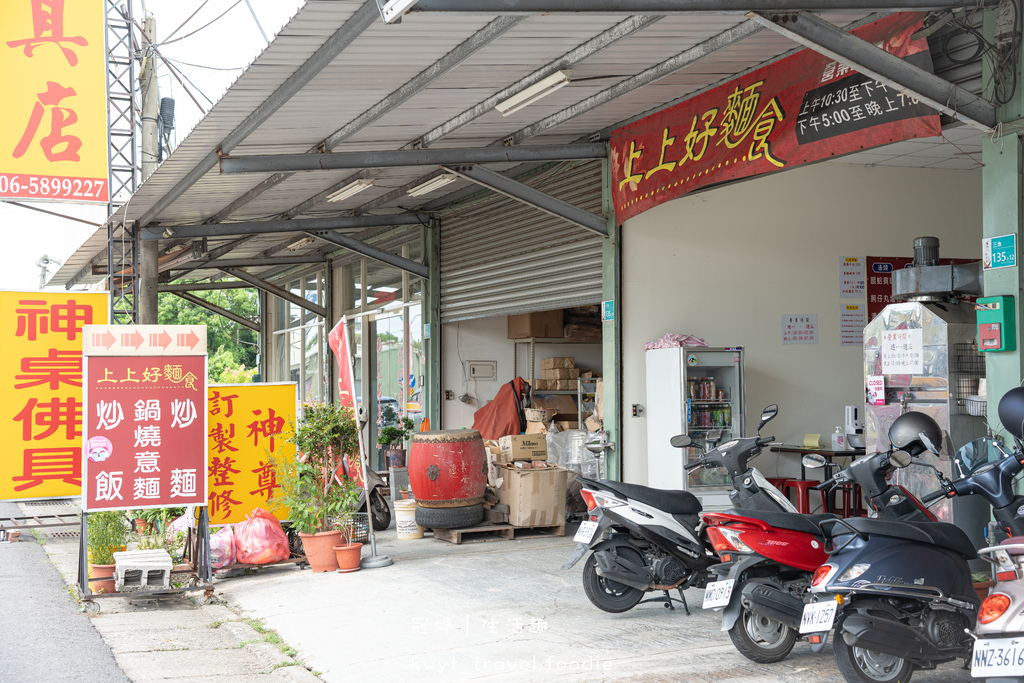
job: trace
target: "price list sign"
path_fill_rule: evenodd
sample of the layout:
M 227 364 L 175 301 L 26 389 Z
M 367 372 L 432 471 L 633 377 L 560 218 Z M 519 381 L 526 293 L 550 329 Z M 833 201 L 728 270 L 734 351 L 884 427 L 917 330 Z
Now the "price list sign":
M 201 505 L 207 503 L 207 369 L 205 326 L 89 326 L 85 327 L 83 413 L 82 508 L 87 511 Z M 165 342 L 166 355 L 151 355 L 153 346 Z

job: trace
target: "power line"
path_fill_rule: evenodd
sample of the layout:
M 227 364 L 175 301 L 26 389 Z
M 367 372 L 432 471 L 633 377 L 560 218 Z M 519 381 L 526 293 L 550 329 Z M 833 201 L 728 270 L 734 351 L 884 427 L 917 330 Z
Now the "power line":
M 205 29 L 223 17 L 242 2 L 242 0 L 237 0 L 223 12 L 215 18 L 206 24 L 195 30 L 178 38 L 171 40 L 166 40 L 158 44 L 157 46 L 161 46 L 183 40 Z

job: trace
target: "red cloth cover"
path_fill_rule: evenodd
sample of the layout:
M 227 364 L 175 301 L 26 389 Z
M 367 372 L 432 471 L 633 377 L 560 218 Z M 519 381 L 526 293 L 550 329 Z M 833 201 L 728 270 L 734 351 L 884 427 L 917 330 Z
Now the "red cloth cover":
M 247 515 L 247 519 L 237 524 L 234 531 L 237 562 L 241 564 L 270 564 L 287 560 L 290 555 L 288 540 L 280 522 L 267 511 L 258 507 Z
M 500 388 L 494 400 L 475 412 L 473 428 L 478 431 L 485 440 L 496 440 L 503 436 L 522 433 L 525 428 L 525 417 L 522 410 L 522 400 L 528 385 L 522 378 L 518 377 Z

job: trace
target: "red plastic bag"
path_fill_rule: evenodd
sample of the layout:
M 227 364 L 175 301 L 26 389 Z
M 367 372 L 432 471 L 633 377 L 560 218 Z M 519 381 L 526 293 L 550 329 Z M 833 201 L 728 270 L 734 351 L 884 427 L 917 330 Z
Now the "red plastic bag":
M 286 560 L 290 555 L 287 537 L 279 521 L 263 508 L 256 508 L 248 515 L 246 520 L 237 524 L 234 531 L 237 562 L 243 564 L 269 564 Z
M 229 524 L 210 536 L 210 557 L 212 569 L 220 569 L 228 567 L 235 563 L 235 544 L 232 526 Z

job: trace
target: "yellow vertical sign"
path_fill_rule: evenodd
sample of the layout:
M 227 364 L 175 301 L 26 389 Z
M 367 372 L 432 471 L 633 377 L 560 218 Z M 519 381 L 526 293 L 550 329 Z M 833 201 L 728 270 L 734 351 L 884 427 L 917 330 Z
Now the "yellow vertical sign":
M 109 198 L 106 89 L 104 0 L 0 0 L 0 73 L 4 74 L 4 103 L 0 110 L 0 197 L 45 200 L 106 203 Z
M 0 501 L 75 496 L 81 494 L 82 448 L 81 440 L 83 415 L 82 380 L 82 326 L 89 324 L 107 324 L 108 294 L 102 293 L 0 292 L 0 377 L 3 383 L 0 392 L 0 438 L 5 447 L 0 450 Z
M 286 441 L 292 432 L 296 419 L 297 392 L 296 383 L 262 384 L 212 385 L 208 388 L 208 510 L 211 524 L 228 524 L 243 521 L 254 508 L 259 507 L 269 510 L 279 519 L 286 520 L 289 511 L 275 503 L 273 496 L 277 487 L 276 474 L 270 463 L 271 456 L 278 460 L 295 458 L 295 446 Z

